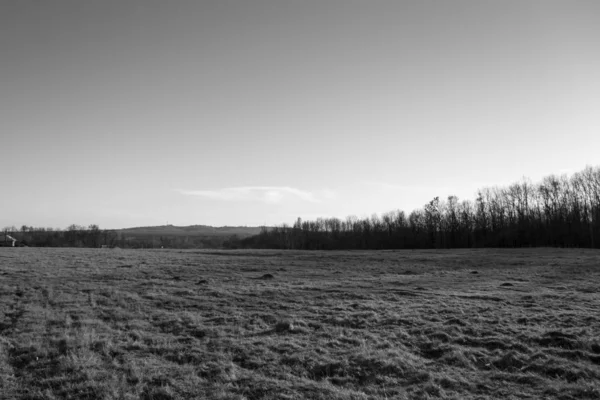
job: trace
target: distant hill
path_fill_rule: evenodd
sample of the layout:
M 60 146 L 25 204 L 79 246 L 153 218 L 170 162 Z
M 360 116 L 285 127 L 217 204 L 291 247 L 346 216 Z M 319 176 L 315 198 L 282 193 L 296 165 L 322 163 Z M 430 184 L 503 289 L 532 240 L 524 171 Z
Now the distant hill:
M 127 236 L 131 235 L 140 236 L 154 235 L 169 236 L 208 236 L 212 237 L 219 236 L 228 237 L 235 235 L 241 238 L 256 235 L 261 232 L 261 227 L 230 226 L 216 227 L 201 225 L 182 226 L 166 225 L 161 226 L 137 227 L 114 230 L 118 233 Z

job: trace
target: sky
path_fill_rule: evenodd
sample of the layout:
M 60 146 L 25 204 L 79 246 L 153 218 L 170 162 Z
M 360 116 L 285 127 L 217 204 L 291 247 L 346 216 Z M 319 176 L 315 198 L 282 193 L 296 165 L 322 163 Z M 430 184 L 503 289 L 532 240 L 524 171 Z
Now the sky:
M 364 216 L 399 209 L 409 213 L 438 196 L 475 200 L 477 188 L 508 185 L 525 177 L 535 182 L 550 174 L 569 174 L 600 163 L 600 1 L 567 0 L 470 1 L 246 0 L 182 1 L 134 0 L 70 1 L 0 0 L 0 159 L 4 173 L 0 187 L 0 227 L 28 225 L 61 228 L 73 224 L 117 228 L 171 224 L 175 225 L 252 226 L 291 223 L 298 218 Z

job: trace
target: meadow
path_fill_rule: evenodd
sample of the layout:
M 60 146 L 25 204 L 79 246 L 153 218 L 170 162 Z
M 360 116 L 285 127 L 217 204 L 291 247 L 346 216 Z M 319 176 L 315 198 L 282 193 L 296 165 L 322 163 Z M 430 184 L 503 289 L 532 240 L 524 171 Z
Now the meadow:
M 575 249 L 495 249 L 307 252 L 301 251 L 230 251 L 24 248 L 0 248 L 0 399 L 476 399 L 600 399 L 600 250 Z

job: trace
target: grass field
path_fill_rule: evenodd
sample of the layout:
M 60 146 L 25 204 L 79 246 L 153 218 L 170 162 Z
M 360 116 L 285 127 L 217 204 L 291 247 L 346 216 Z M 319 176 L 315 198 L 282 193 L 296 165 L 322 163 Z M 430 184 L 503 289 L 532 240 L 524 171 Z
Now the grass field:
M 0 248 L 0 398 L 7 399 L 489 399 L 600 399 L 600 252 L 591 250 L 546 249 L 343 252 L 211 251 L 87 249 Z

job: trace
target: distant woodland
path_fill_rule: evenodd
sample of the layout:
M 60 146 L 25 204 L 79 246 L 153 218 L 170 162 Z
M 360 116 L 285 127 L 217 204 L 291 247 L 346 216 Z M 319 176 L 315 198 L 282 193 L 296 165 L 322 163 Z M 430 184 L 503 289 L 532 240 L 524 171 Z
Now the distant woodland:
M 37 227 L 24 225 L 20 228 L 14 227 L 5 227 L 3 231 L 4 235 L 0 236 L 0 246 L 12 246 L 13 242 L 10 238 L 17 239 L 16 246 L 50 247 L 96 247 L 145 248 L 225 248 L 230 247 L 230 241 L 237 242 L 243 238 L 259 233 L 261 228 L 251 227 L 221 227 L 217 228 L 200 225 L 180 227 L 170 225 L 162 226 L 133 228 L 117 230 L 100 229 L 98 225 L 81 226 L 74 224 L 64 229 Z
M 551 175 L 535 184 L 526 179 L 506 187 L 485 188 L 478 191 L 476 200 L 460 200 L 455 195 L 443 199 L 436 197 L 419 209 L 407 214 L 399 210 L 363 219 L 351 215 L 344 220 L 334 218 L 322 218 L 312 221 L 303 221 L 299 218 L 292 226 L 284 225 L 272 228 L 264 228 L 259 235 L 242 240 L 237 244 L 241 247 L 283 249 L 431 249 L 485 247 L 534 247 L 539 246 L 600 248 L 600 167 L 593 168 L 588 166 L 582 171 L 574 174 L 570 177 Z
M 18 240 L 17 245 L 63 247 L 182 248 L 254 248 L 322 250 L 345 249 L 428 249 L 491 247 L 539 247 L 543 246 L 600 248 L 600 167 L 588 167 L 570 177 L 551 175 L 536 184 L 524 179 L 506 187 L 484 188 L 478 191 L 476 200 L 460 200 L 455 195 L 444 199 L 436 197 L 420 208 L 407 215 L 404 211 L 398 210 L 365 218 L 350 216 L 343 220 L 336 218 L 319 218 L 313 221 L 303 221 L 299 217 L 293 226 L 285 225 L 259 228 L 237 227 L 216 228 L 198 225 L 187 227 L 164 226 L 118 230 L 104 230 L 95 225 L 86 226 L 70 225 L 66 230 L 25 226 L 4 228 L 4 241 L 0 241 L 0 245 L 12 246 L 9 236 Z

